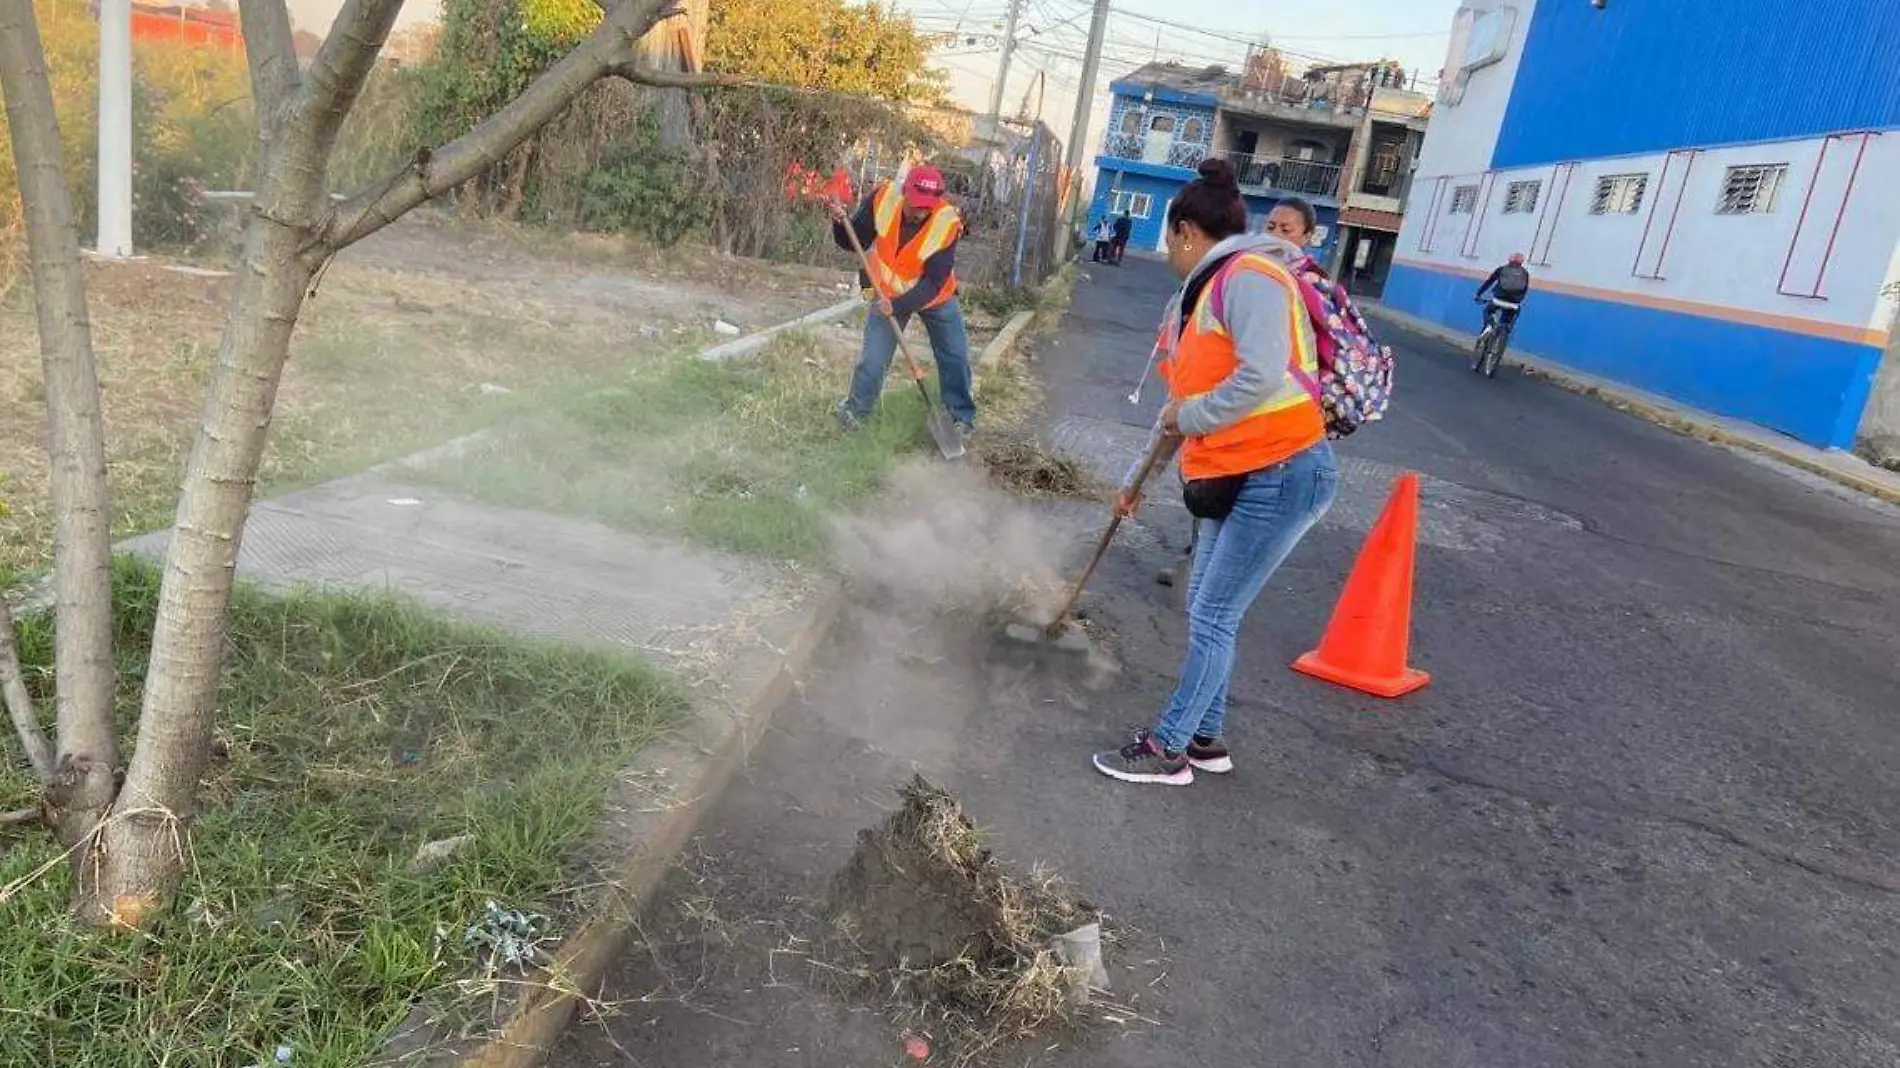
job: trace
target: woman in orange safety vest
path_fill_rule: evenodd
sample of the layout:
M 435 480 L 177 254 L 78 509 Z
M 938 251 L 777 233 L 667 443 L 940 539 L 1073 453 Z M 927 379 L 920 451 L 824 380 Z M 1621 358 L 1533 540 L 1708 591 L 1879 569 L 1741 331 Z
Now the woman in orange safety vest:
M 1188 583 L 1188 649 L 1174 693 L 1153 729 L 1140 730 L 1129 745 L 1094 756 L 1096 769 L 1116 779 L 1137 783 L 1190 784 L 1196 769 L 1217 774 L 1232 772 L 1234 763 L 1222 737 L 1237 637 L 1243 618 L 1273 573 L 1330 507 L 1338 492 L 1338 475 L 1317 396 L 1317 346 L 1295 271 L 1304 253 L 1277 236 L 1247 234 L 1247 213 L 1231 164 L 1211 158 L 1171 204 L 1166 217 L 1168 259 L 1185 286 L 1169 305 L 1162 329 L 1168 358 L 1161 367 L 1171 395 L 1154 430 L 1165 452 L 1178 453 L 1186 503 L 1196 518 L 1195 555 Z M 1130 516 L 1140 503 L 1131 485 L 1117 492 L 1117 509 Z

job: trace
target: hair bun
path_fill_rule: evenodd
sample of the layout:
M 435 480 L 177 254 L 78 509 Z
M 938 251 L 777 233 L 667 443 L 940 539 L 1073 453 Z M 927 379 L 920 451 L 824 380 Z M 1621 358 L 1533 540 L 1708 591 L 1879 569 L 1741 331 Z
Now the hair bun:
M 1202 161 L 1197 168 L 1201 180 L 1208 185 L 1220 189 L 1238 190 L 1238 181 L 1234 167 L 1227 160 L 1217 157 L 1210 157 Z

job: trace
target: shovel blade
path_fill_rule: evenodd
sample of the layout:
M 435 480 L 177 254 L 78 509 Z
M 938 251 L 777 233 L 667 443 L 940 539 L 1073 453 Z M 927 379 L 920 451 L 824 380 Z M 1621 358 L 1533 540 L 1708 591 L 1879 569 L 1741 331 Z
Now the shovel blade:
M 926 409 L 926 424 L 930 434 L 943 457 L 948 460 L 962 459 L 966 452 L 963 439 L 946 411 L 940 405 L 932 404 Z

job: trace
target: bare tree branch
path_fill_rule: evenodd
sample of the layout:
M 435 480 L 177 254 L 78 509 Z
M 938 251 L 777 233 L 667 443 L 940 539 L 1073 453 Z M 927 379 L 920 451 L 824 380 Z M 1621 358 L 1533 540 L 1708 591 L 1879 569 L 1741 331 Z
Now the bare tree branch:
M 691 73 L 667 71 L 645 66 L 634 60 L 613 64 L 606 72 L 635 84 L 660 88 L 695 88 L 739 86 L 762 84 L 739 76 L 701 73 Z
M 31 0 L 0 0 L 0 79 L 28 239 L 50 433 L 50 489 L 55 512 L 56 726 L 59 759 L 114 768 L 118 759 L 114 704 L 116 682 L 110 578 L 110 508 L 100 390 L 87 309 L 86 283 L 44 49 Z
M 345 0 L 309 70 L 298 108 L 316 123 L 311 129 L 315 145 L 326 155 L 366 82 L 402 8 L 403 0 Z
M 301 85 L 301 74 L 295 53 L 293 24 L 285 0 L 238 0 L 260 140 L 267 144 Z
M 588 37 L 536 79 L 528 89 L 495 114 L 438 150 L 421 153 L 410 167 L 368 185 L 336 207 L 323 232 L 323 246 L 332 253 L 365 238 L 421 204 L 452 189 L 488 169 L 568 107 L 583 90 L 604 76 L 634 69 L 631 62 L 635 44 L 659 16 L 669 0 L 625 0 L 610 9 L 605 19 Z
M 36 707 L 26 687 L 19 657 L 17 635 L 11 611 L 4 598 L 0 596 L 0 695 L 37 779 L 43 783 L 50 779 L 54 765 L 53 750 L 40 727 Z

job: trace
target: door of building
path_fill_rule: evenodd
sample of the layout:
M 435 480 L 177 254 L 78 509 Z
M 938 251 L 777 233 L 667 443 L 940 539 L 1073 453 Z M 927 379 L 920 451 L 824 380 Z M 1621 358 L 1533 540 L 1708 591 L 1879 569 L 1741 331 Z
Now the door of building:
M 1143 162 L 1164 165 L 1168 163 L 1174 139 L 1175 119 L 1168 115 L 1156 115 L 1151 119 L 1143 150 Z

